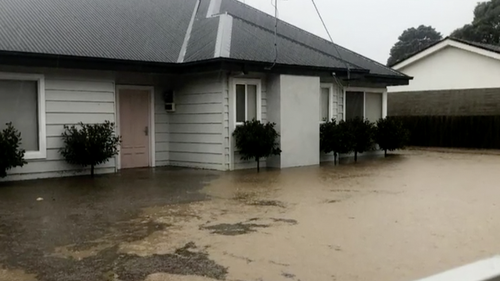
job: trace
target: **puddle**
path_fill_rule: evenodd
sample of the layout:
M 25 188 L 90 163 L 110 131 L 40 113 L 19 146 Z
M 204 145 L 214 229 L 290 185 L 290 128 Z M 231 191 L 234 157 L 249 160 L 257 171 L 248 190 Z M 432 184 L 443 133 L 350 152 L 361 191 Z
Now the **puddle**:
M 215 234 L 230 236 L 233 236 L 247 234 L 252 232 L 256 232 L 258 228 L 268 228 L 269 226 L 270 225 L 261 224 L 241 223 L 238 223 L 234 224 L 221 224 L 210 226 L 206 226 L 201 228 L 203 229 L 210 230 L 210 233 Z

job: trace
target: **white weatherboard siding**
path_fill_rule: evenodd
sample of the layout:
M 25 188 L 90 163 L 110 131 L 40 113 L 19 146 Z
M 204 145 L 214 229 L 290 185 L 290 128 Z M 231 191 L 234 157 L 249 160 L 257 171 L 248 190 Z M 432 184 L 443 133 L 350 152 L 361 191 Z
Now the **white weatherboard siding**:
M 488 88 L 500 88 L 500 60 L 478 54 L 451 46 L 442 49 L 431 55 L 404 67 L 398 70 L 414 78 L 408 86 L 389 87 L 389 92 L 427 91 L 434 90 L 440 90 Z
M 161 95 L 157 95 L 158 104 L 156 108 L 156 162 L 158 166 L 168 165 L 219 170 L 226 170 L 224 163 L 225 149 L 224 151 L 225 136 L 223 132 L 224 123 L 223 104 L 225 100 L 223 94 L 223 74 L 218 72 L 199 75 L 195 75 L 184 77 L 177 82 L 175 86 L 174 100 L 176 108 L 175 112 L 167 113 L 164 108 Z
M 45 71 L 38 69 L 24 72 L 44 74 L 45 80 L 46 131 L 47 149 L 46 159 L 28 160 L 28 164 L 8 171 L 9 176 L 3 180 L 21 180 L 54 177 L 76 175 L 84 173 L 88 173 L 88 169 L 82 169 L 81 167 L 67 164 L 58 151 L 63 145 L 61 137 L 64 125 L 72 125 L 79 122 L 90 123 L 100 123 L 108 120 L 115 123 L 115 87 L 114 80 L 104 75 L 81 75 L 81 73 L 68 71 Z M 115 159 L 111 159 L 110 161 L 95 168 L 97 173 L 111 173 L 116 170 Z M 2 71 L 13 71 L 12 68 L 1 67 Z

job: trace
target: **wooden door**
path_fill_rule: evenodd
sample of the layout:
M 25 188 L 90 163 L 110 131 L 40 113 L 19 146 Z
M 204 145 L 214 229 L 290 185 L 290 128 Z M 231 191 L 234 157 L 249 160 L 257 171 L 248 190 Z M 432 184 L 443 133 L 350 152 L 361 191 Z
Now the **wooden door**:
M 150 90 L 121 89 L 119 94 L 120 133 L 122 137 L 121 149 L 120 153 L 122 169 L 133 168 L 148 167 L 150 162 L 150 132 L 149 124 L 150 116 Z

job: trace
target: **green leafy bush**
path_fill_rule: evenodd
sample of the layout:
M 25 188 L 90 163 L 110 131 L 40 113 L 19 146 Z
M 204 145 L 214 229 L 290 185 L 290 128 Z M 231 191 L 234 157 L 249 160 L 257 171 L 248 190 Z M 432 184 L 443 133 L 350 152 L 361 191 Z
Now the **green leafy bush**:
M 64 142 L 64 147 L 60 149 L 61 155 L 65 158 L 68 163 L 79 165 L 83 167 L 91 166 L 91 176 L 94 177 L 94 169 L 96 165 L 102 164 L 118 154 L 118 146 L 121 140 L 120 136 L 115 136 L 114 127 L 114 123 L 105 120 L 105 123 L 99 124 L 84 124 L 80 122 L 78 126 L 64 126 L 64 132 L 61 134 Z
M 274 155 L 280 155 L 281 151 L 277 142 L 279 135 L 275 129 L 275 123 L 269 123 L 264 124 L 259 121 L 254 119 L 255 120 L 243 122 L 245 123 L 237 127 L 233 133 L 233 137 L 235 138 L 235 143 L 236 147 L 239 151 L 242 160 L 247 160 L 254 159 L 257 163 L 257 170 L 260 171 L 260 159 Z
M 352 145 L 352 149 L 354 152 L 355 162 L 357 162 L 357 157 L 358 153 L 363 153 L 372 150 L 374 146 L 373 138 L 374 130 L 374 124 L 368 120 L 358 117 L 356 117 L 347 121 L 348 127 L 352 135 L 353 141 Z
M 384 119 L 379 119 L 376 124 L 375 137 L 375 142 L 379 145 L 380 149 L 384 150 L 385 156 L 387 156 L 387 151 L 393 151 L 399 149 L 403 149 L 408 142 L 409 138 L 409 132 L 404 126 L 403 122 L 396 118 L 388 117 Z
M 337 164 L 337 156 L 340 154 L 346 154 L 352 152 L 353 148 L 353 136 L 348 125 L 348 123 L 342 120 L 337 124 L 336 120 L 332 119 L 331 121 L 328 121 L 320 125 L 320 150 L 326 153 L 334 152 L 334 163 Z
M 16 130 L 10 122 L 5 125 L 7 126 L 4 130 L 0 132 L 0 178 L 6 177 L 9 169 L 16 167 L 21 167 L 27 163 L 24 159 L 25 150 L 20 148 L 21 142 L 21 133 Z

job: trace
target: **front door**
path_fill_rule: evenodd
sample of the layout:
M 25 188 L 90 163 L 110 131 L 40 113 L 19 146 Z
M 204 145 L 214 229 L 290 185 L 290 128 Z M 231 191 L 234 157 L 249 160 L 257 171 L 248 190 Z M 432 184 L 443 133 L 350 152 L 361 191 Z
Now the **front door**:
M 120 132 L 122 139 L 120 155 L 121 159 L 121 169 L 131 168 L 148 167 L 150 160 L 150 151 L 149 147 L 150 139 L 149 125 L 150 107 L 150 90 L 122 89 L 119 92 L 119 98 Z

